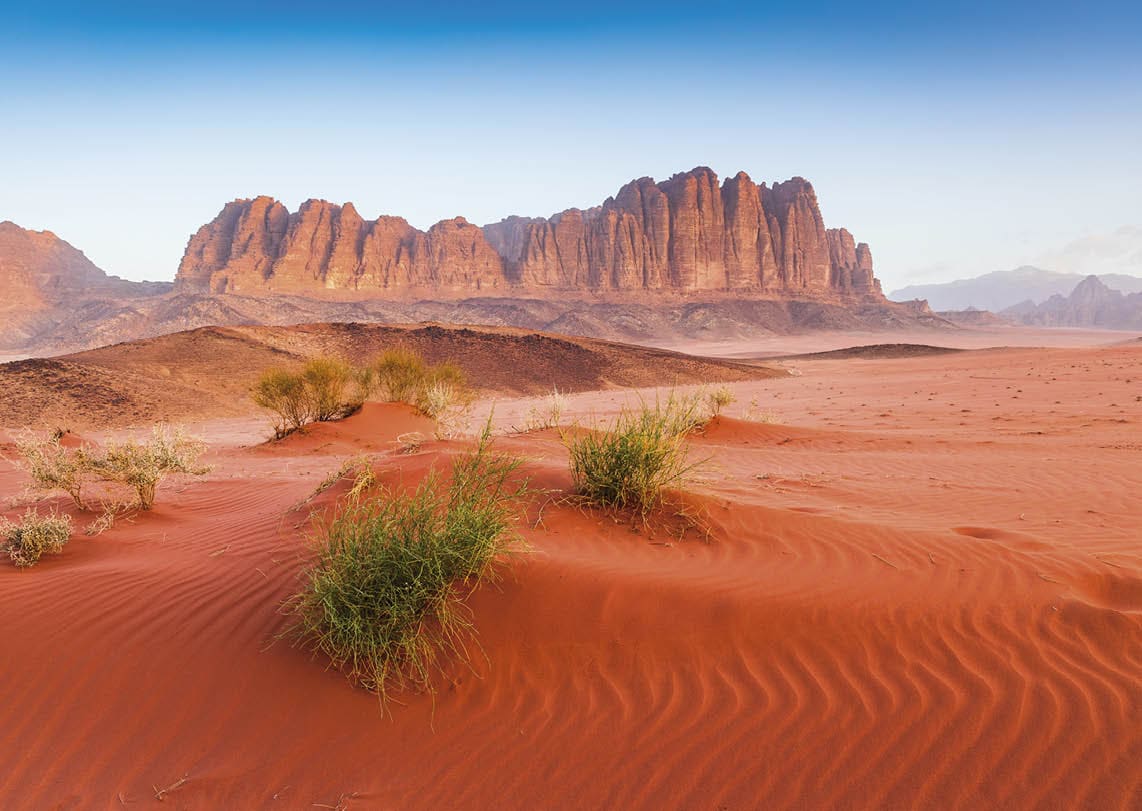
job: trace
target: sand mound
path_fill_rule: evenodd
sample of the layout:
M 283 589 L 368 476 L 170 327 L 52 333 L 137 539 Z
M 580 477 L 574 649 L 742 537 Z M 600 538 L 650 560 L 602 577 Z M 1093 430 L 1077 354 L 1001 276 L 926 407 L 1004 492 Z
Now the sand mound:
M 856 346 L 833 350 L 785 356 L 786 359 L 888 359 L 935 356 L 964 351 L 956 348 L 918 344 L 894 343 Z
M 453 360 L 463 368 L 474 385 L 487 394 L 529 395 L 550 392 L 553 387 L 572 392 L 609 388 L 759 379 L 783 374 L 772 369 L 590 339 L 566 338 L 507 328 L 463 328 L 432 325 L 410 327 L 352 324 L 322 324 L 291 327 L 212 327 L 111 346 L 52 359 L 30 359 L 0 365 L 0 390 L 4 391 L 0 425 L 46 427 L 128 426 L 162 421 L 189 421 L 211 417 L 249 415 L 256 410 L 248 398 L 249 388 L 262 370 L 274 366 L 297 364 L 317 355 L 338 356 L 361 362 L 396 344 L 414 349 L 431 362 Z

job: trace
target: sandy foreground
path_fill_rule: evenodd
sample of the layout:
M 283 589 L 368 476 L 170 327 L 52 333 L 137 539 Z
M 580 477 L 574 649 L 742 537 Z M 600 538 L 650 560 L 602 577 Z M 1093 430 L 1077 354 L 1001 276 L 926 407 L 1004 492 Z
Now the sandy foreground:
M 707 460 L 685 497 L 709 527 L 709 539 L 633 530 L 624 520 L 535 498 L 523 531 L 534 551 L 514 561 L 501 587 L 480 590 L 471 603 L 487 659 L 440 679 L 437 696 L 405 695 L 386 718 L 374 698 L 277 636 L 288 622 L 279 610 L 307 557 L 307 512 L 332 504 L 338 489 L 304 504 L 319 482 L 354 454 L 369 453 L 388 484 L 412 484 L 466 444 L 428 441 L 414 454 L 399 453 L 396 436 L 430 427 L 400 406 L 368 405 L 362 414 L 272 446 L 260 445 L 266 423 L 242 417 L 194 425 L 211 442 L 209 477 L 161 487 L 156 508 L 93 538 L 76 535 L 63 554 L 22 572 L 1 561 L 0 808 L 114 809 L 157 806 L 191 809 L 681 808 L 685 809 L 968 808 L 1137 809 L 1142 803 L 1142 345 L 1134 345 L 995 349 L 904 359 L 789 361 L 793 376 L 730 384 L 738 401 L 691 442 L 694 458 Z M 500 449 L 521 455 L 535 486 L 558 496 L 570 488 L 565 452 L 555 432 L 511 433 L 538 399 L 481 402 L 476 421 L 493 410 Z M 571 396 L 570 419 L 604 419 L 635 395 L 607 390 Z M 26 481 L 10 462 L 0 460 L 0 493 L 17 496 Z

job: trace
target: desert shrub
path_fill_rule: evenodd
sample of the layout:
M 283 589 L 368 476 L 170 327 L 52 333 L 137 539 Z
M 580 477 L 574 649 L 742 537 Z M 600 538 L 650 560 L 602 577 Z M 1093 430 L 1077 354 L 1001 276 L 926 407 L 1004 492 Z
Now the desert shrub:
M 638 411 L 624 410 L 609 430 L 600 430 L 564 435 L 569 451 L 572 477 L 577 493 L 589 502 L 603 506 L 635 510 L 644 516 L 660 504 L 664 488 L 680 484 L 695 466 L 687 460 L 686 434 L 702 424 L 697 398 L 691 397 L 679 398 L 672 395 L 665 403 L 657 402 L 652 407 L 644 403 Z
M 447 658 L 468 663 L 475 632 L 465 600 L 480 583 L 496 579 L 496 563 L 507 553 L 520 548 L 522 541 L 513 528 L 524 486 L 508 482 L 520 462 L 490 450 L 490 429 L 485 430 L 474 450 L 454 460 L 448 483 L 433 472 L 414 490 L 402 493 L 383 491 L 348 498 L 333 517 L 318 528 L 318 561 L 303 577 L 303 590 L 286 605 L 297 621 L 293 629 L 298 639 L 326 656 L 350 678 L 385 698 L 390 690 L 412 688 L 431 689 L 431 678 Z
M 274 426 L 275 438 L 281 438 L 294 431 L 300 430 L 311 421 L 312 410 L 306 386 L 300 375 L 283 369 L 271 369 L 264 372 L 255 385 L 251 396 L 257 405 L 274 412 L 277 416 Z
M 17 440 L 16 447 L 31 478 L 35 489 L 45 491 L 59 490 L 70 496 L 78 509 L 86 509 L 82 497 L 82 489 L 90 478 L 87 450 L 80 448 L 67 448 L 62 445 L 60 431 L 46 437 L 39 437 L 29 434 Z
M 180 431 L 161 426 L 155 428 L 149 441 L 141 442 L 131 439 L 105 446 L 100 453 L 91 457 L 89 463 L 91 469 L 104 480 L 118 483 L 134 489 L 139 509 L 148 510 L 153 506 L 156 489 L 161 480 L 171 474 L 203 475 L 210 469 L 196 464 L 206 446 L 201 441 L 187 437 Z
M 743 417 L 747 421 L 769 424 L 778 423 L 778 417 L 775 412 L 761 410 L 758 400 L 755 398 L 750 401 L 749 407 Z
M 465 392 L 469 389 L 466 375 L 460 367 L 451 361 L 445 361 L 430 367 L 426 376 L 426 385 L 441 384 L 450 386 L 459 392 Z
M 28 510 L 19 523 L 0 518 L 0 548 L 7 552 L 15 565 L 22 568 L 32 567 L 44 553 L 59 554 L 71 536 L 71 516 L 52 513 L 41 517 L 34 508 Z
M 705 394 L 705 402 L 711 417 L 715 417 L 719 416 L 724 408 L 736 401 L 736 397 L 728 387 L 722 386 Z
M 311 418 L 316 421 L 327 421 L 342 418 L 360 407 L 361 402 L 351 390 L 354 384 L 354 370 L 344 361 L 327 358 L 317 358 L 308 361 L 301 373 L 301 378 L 310 403 Z
M 429 367 L 421 356 L 413 350 L 399 347 L 384 351 L 372 364 L 372 379 L 381 397 L 390 402 L 407 402 L 412 403 L 418 392 L 424 385 L 429 372 Z
M 274 434 L 279 439 L 293 432 L 302 430 L 308 424 L 315 421 L 328 421 L 343 418 L 359 409 L 372 383 L 371 372 L 355 369 L 344 361 L 327 358 L 309 360 L 299 372 L 278 368 L 265 371 L 254 386 L 250 395 L 256 404 L 275 413 Z
M 419 392 L 414 405 L 420 413 L 436 421 L 436 427 L 434 433 L 437 439 L 453 439 L 463 434 L 469 426 L 473 401 L 469 391 L 444 380 L 431 382 Z
M 527 420 L 525 424 L 525 430 L 538 430 L 558 427 L 567 408 L 567 399 L 565 394 L 559 391 L 558 387 L 553 387 L 552 393 L 548 395 L 542 405 L 532 406 L 529 410 Z

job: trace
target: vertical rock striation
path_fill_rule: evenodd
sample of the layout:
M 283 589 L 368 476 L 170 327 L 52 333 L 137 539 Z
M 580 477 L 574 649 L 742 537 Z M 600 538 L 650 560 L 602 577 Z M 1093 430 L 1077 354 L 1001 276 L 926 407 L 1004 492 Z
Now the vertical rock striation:
M 567 210 L 548 218 L 511 217 L 481 229 L 460 218 L 442 221 L 423 233 L 396 216 L 366 222 L 352 206 L 310 199 L 291 215 L 280 203 L 265 197 L 232 202 L 191 238 L 176 279 L 179 289 L 200 292 L 282 292 L 302 294 L 323 290 L 375 291 L 383 295 L 522 295 L 554 291 L 598 293 L 738 293 L 771 296 L 881 296 L 867 244 L 857 244 L 845 229 L 826 230 L 812 185 L 800 177 L 772 186 L 755 184 L 744 171 L 720 184 L 713 170 L 700 167 L 658 183 L 647 177 L 632 181 L 597 208 Z

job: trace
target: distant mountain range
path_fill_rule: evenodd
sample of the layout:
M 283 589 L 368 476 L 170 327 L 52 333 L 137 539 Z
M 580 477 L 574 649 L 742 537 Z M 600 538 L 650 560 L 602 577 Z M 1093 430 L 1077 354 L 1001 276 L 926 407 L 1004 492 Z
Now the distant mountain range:
M 958 280 L 946 283 L 908 286 L 888 293 L 889 300 L 900 301 L 926 299 L 933 310 L 940 311 L 963 310 L 974 308 L 999 313 L 1006 309 L 1029 301 L 1036 305 L 1045 302 L 1053 296 L 1067 296 L 1087 277 L 1081 274 L 1056 272 L 1032 266 L 1022 266 L 1013 270 L 992 272 L 974 278 Z M 1126 294 L 1142 292 L 1142 277 L 1119 274 L 1104 274 L 1097 277 L 1107 288 Z
M 1092 275 L 1082 280 L 1068 296 L 1054 295 L 1044 302 L 1036 304 L 1029 300 L 1003 310 L 1000 314 L 1009 320 L 1033 326 L 1060 327 L 1094 327 L 1112 329 L 1142 330 L 1142 292 L 1123 293 L 1109 288 L 1100 277 Z

